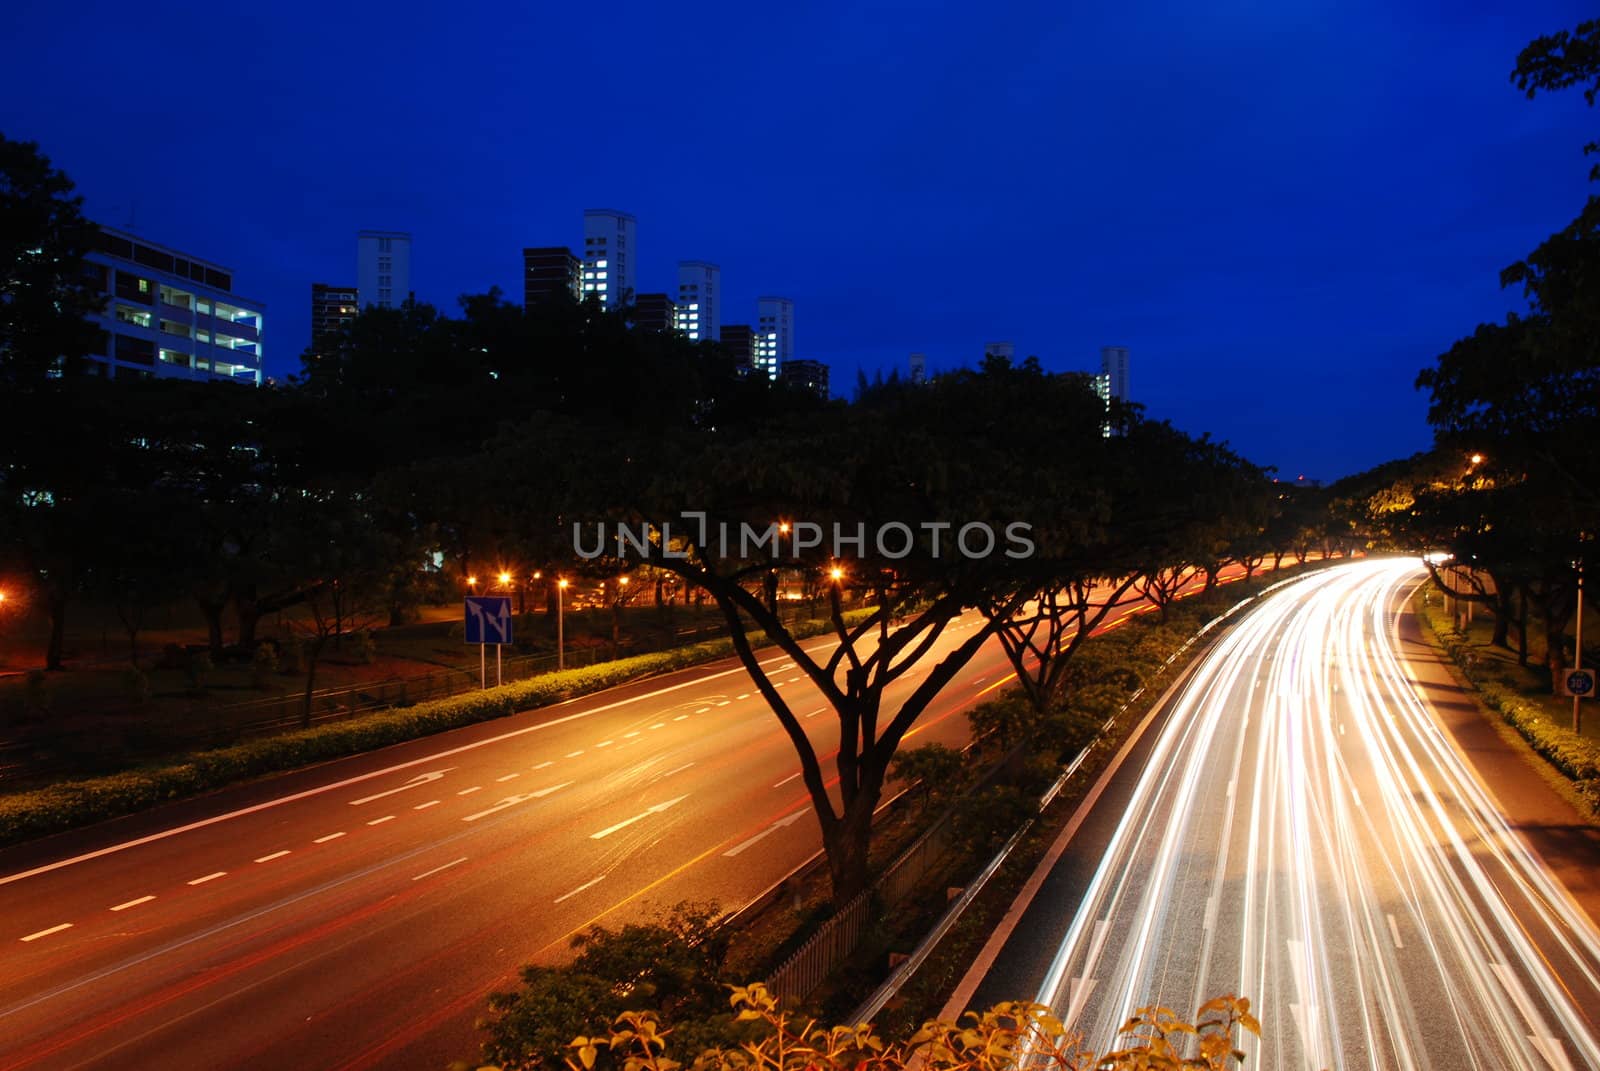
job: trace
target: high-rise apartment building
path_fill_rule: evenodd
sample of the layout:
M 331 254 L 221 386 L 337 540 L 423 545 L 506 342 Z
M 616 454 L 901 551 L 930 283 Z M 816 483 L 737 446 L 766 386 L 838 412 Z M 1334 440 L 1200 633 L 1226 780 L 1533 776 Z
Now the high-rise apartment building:
M 793 300 L 783 297 L 766 296 L 758 298 L 758 321 L 752 357 L 754 368 L 771 379 L 775 379 L 782 363 L 793 358 L 794 343 L 793 334 Z
M 530 309 L 554 294 L 565 293 L 576 299 L 581 299 L 584 291 L 582 261 L 567 247 L 524 247 L 524 309 Z
M 411 236 L 406 232 L 362 230 L 358 234 L 357 269 L 357 284 L 361 307 L 397 308 L 411 296 L 410 268 L 411 260 Z
M 635 326 L 642 330 L 664 332 L 679 329 L 679 306 L 665 293 L 638 294 L 633 307 L 633 321 Z
M 693 341 L 714 341 L 720 339 L 720 269 L 718 265 L 700 261 L 680 261 L 678 267 L 678 329 Z
M 787 360 L 779 367 L 778 382 L 811 391 L 825 400 L 829 398 L 829 367 L 822 362 L 803 359 Z
M 314 282 L 311 286 L 311 345 L 315 349 L 328 339 L 336 336 L 352 321 L 360 311 L 358 291 L 356 287 L 343 287 Z
M 1015 346 L 1013 342 L 1007 341 L 999 341 L 986 344 L 984 350 L 985 358 L 994 357 L 1000 357 L 1010 362 L 1014 362 Z
M 722 327 L 719 342 L 735 360 L 738 368 L 743 374 L 753 367 L 754 355 L 754 332 L 749 324 L 729 324 Z
M 636 235 L 636 220 L 632 215 L 611 209 L 589 209 L 584 212 L 585 243 L 583 256 L 582 283 L 584 296 L 594 295 L 607 310 L 632 301 L 635 295 Z
M 926 355 L 922 353 L 912 353 L 909 357 L 909 381 L 913 384 L 920 384 L 927 381 L 927 368 Z
M 264 304 L 233 294 L 233 271 L 126 233 L 102 227 L 95 248 L 85 255 L 89 283 L 108 298 L 102 311 L 93 318 L 102 331 L 96 353 L 89 355 L 88 371 L 113 378 L 162 377 L 227 381 L 255 385 L 262 383 Z
M 1096 377 L 1096 388 L 1103 400 L 1127 401 L 1129 397 L 1128 391 L 1129 381 L 1129 353 L 1126 347 L 1107 346 L 1101 348 L 1101 371 Z

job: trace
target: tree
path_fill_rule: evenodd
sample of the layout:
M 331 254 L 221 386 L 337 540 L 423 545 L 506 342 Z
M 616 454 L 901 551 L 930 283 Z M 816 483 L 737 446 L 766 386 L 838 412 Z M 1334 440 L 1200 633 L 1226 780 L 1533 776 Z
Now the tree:
M 10 140 L 0 133 L 0 385 L 10 390 L 38 386 L 55 374 L 76 374 L 84 357 L 95 349 L 99 332 L 87 317 L 101 308 L 105 299 L 90 286 L 83 256 L 92 249 L 98 232 L 81 214 L 82 198 L 73 195 L 74 184 L 41 153 L 36 143 Z

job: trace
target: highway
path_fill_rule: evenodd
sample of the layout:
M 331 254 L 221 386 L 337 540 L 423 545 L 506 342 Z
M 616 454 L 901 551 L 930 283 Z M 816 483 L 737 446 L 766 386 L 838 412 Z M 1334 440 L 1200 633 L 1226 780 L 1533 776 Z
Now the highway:
M 1135 1006 L 1157 1003 L 1188 1013 L 1209 997 L 1230 992 L 1252 997 L 1265 1034 L 1245 1040 L 1246 1066 L 1268 1069 L 1600 1069 L 1600 938 L 1591 922 L 1508 825 L 1485 785 L 1442 729 L 1400 651 L 1396 617 L 1423 574 L 1417 563 L 1380 559 L 1310 574 L 1261 602 L 1216 643 L 1168 703 L 1042 882 L 1012 930 L 993 939 L 999 954 L 979 963 L 971 1007 L 1035 993 L 1100 1052 Z
M 571 934 L 595 922 L 619 923 L 688 898 L 745 904 L 817 850 L 821 840 L 791 745 L 738 663 L 730 660 L 246 785 L 0 853 L 0 1067 L 322 1068 L 437 1067 L 478 1053 L 474 1023 L 490 990 L 511 986 L 521 964 L 560 957 Z M 926 712 L 907 742 L 966 742 L 964 710 L 1010 676 L 997 644 L 987 645 Z M 773 651 L 766 666 L 809 732 L 831 777 L 838 722 L 797 668 Z M 896 701 L 982 620 L 972 613 L 951 627 L 922 666 L 890 689 Z

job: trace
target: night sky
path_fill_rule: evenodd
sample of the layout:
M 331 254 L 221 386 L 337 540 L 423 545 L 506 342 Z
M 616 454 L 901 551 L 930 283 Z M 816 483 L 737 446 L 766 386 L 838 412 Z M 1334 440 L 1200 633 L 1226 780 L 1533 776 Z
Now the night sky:
M 1417 371 L 1477 323 L 1521 306 L 1520 295 L 1498 290 L 1497 273 L 1575 215 L 1589 189 L 1581 147 L 1597 124 L 1576 90 L 1527 102 L 1507 80 L 1522 45 L 1594 14 L 1581 4 L 1533 1 L 1513 5 L 1273 2 L 1153 5 L 876 3 L 843 5 L 410 3 L 118 4 L 21 2 L 0 19 L 0 133 L 36 141 L 78 184 L 92 218 L 236 269 L 236 292 L 266 301 L 268 374 L 295 372 L 309 331 L 309 282 L 354 283 L 357 229 L 410 230 L 416 296 L 454 312 L 456 296 L 497 285 L 519 302 L 523 245 L 582 244 L 582 209 L 614 206 L 639 217 L 639 291 L 675 290 L 678 259 L 707 259 L 723 266 L 724 322 L 749 322 L 760 293 L 795 299 L 797 354 L 831 364 L 835 394 L 850 394 L 858 369 L 903 369 L 909 352 L 925 351 L 934 371 L 976 362 L 986 341 L 1009 340 L 1053 369 L 1097 370 L 1100 345 L 1130 346 L 1133 398 L 1191 432 L 1208 431 L 1287 476 L 1336 477 L 1427 446 L 1426 399 L 1411 388 Z M 1029 447 L 1050 429 L 1024 429 Z

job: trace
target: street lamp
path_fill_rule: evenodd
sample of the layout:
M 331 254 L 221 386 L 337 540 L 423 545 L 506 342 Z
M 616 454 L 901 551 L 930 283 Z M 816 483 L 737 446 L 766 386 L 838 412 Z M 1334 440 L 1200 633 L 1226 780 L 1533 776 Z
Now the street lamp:
M 501 572 L 498 576 L 498 583 L 503 588 L 508 588 L 512 581 L 512 576 L 507 572 Z
M 564 592 L 569 582 L 564 578 L 557 581 L 558 596 L 558 671 L 564 669 Z
M 843 579 L 844 572 L 840 566 L 833 566 L 830 571 L 830 577 L 836 584 Z
M 475 590 L 479 579 L 475 576 L 469 576 L 466 581 L 470 589 Z

